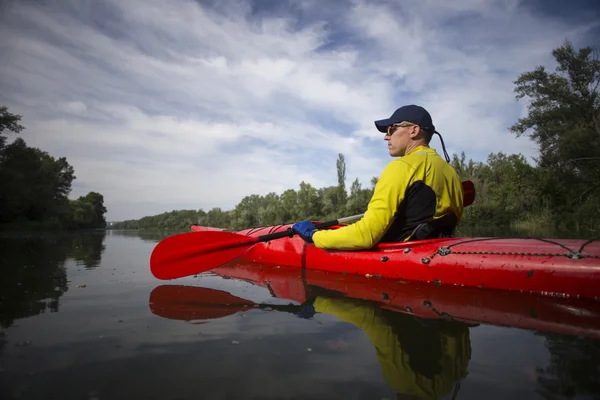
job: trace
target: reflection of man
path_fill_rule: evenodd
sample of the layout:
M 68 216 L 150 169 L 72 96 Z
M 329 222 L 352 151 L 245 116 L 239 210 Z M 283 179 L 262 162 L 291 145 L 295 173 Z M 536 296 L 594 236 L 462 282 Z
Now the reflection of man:
M 451 323 L 443 320 L 423 321 L 409 315 L 381 309 L 374 304 L 354 299 L 317 296 L 313 305 L 316 312 L 334 315 L 342 321 L 349 322 L 364 330 L 374 346 L 385 380 L 398 394 L 398 399 L 440 399 L 451 392 L 457 382 L 467 375 L 467 367 L 471 354 L 469 331 L 466 325 L 459 323 Z

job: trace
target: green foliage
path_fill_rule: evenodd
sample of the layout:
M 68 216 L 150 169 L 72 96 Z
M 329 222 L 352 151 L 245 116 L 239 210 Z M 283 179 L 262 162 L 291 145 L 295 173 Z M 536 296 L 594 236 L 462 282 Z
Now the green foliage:
M 21 116 L 12 114 L 8 112 L 8 108 L 5 106 L 0 106 L 0 151 L 4 148 L 6 141 L 6 137 L 1 135 L 8 131 L 18 133 L 24 129 L 24 127 L 18 123 L 21 119 Z
M 346 168 L 345 159 L 344 155 L 340 153 L 336 162 L 337 175 L 338 179 L 338 191 L 337 208 L 338 210 L 343 207 L 347 200 L 347 196 L 345 183 L 346 175 Z
M 570 215 L 580 206 L 600 197 L 600 59 L 590 46 L 576 51 L 568 41 L 566 43 L 552 52 L 558 64 L 555 72 L 549 73 L 541 66 L 532 71 L 524 73 L 515 81 L 517 98 L 529 97 L 528 116 L 519 119 L 510 129 L 518 136 L 527 134 L 540 148 L 539 164 L 540 174 L 544 179 L 540 188 L 540 195 L 547 199 L 553 213 Z M 597 222 L 600 217 L 600 209 L 592 210 L 592 216 Z
M 64 217 L 65 221 L 69 227 L 77 229 L 92 229 L 106 226 L 104 215 L 107 211 L 103 203 L 104 200 L 101 194 L 94 192 L 90 192 L 85 196 L 81 196 L 76 200 L 71 200 L 69 204 L 69 211 L 66 217 Z
M 75 177 L 73 168 L 64 157 L 56 159 L 40 149 L 27 146 L 21 137 L 6 145 L 5 131 L 19 132 L 25 128 L 19 124 L 20 116 L 9 113 L 7 107 L 0 107 L 0 188 L 0 224 L 3 229 L 49 229 L 70 228 L 74 229 L 103 228 L 106 223 L 104 217 L 106 211 L 101 193 L 91 192 L 74 201 L 68 199 L 72 183 Z
M 317 189 L 308 183 L 301 182 L 298 190 L 288 189 L 281 194 L 271 193 L 264 196 L 256 195 L 245 196 L 231 211 L 223 211 L 219 208 L 214 208 L 207 213 L 202 210 L 182 210 L 167 212 L 158 215 L 144 217 L 138 220 L 129 220 L 113 223 L 111 229 L 150 229 L 173 230 L 188 230 L 191 225 L 195 224 L 203 226 L 237 229 L 291 223 L 303 219 L 323 220 L 337 218 L 341 216 L 338 212 L 356 214 L 364 212 L 372 194 L 372 189 L 361 189 L 357 179 L 353 185 L 347 203 L 342 204 L 339 212 L 337 209 L 339 198 L 339 186 Z M 326 210 L 330 214 L 324 214 L 322 210 Z
M 557 63 L 556 72 L 548 73 L 543 66 L 521 74 L 515 82 L 516 98 L 529 98 L 528 113 L 509 129 L 518 136 L 527 135 L 539 146 L 540 153 L 535 167 L 529 165 L 521 155 L 490 154 L 487 164 L 467 161 L 463 152 L 460 157 L 453 155 L 452 164 L 462 178 L 474 180 L 477 192 L 476 204 L 466 210 L 462 224 L 469 226 L 496 226 L 531 227 L 545 225 L 555 228 L 597 232 L 600 226 L 600 60 L 589 46 L 576 52 L 568 41 L 552 52 Z
M 148 229 L 171 230 L 180 230 L 189 229 L 190 225 L 198 224 L 205 226 L 225 227 L 231 223 L 233 212 L 224 212 L 219 208 L 214 208 L 207 213 L 202 210 L 176 210 L 153 216 L 147 216 L 137 220 L 127 220 L 112 224 L 109 228 L 116 229 Z
M 28 220 L 42 220 L 57 214 L 64 205 L 71 188 L 71 182 L 75 178 L 73 169 L 64 158 L 56 159 L 39 149 L 28 147 L 22 138 L 19 138 L 2 150 L 2 157 L 0 161 L 0 184 L 3 188 L 0 198 L 0 223 L 10 222 L 19 217 Z
M 360 214 L 365 212 L 369 201 L 373 194 L 373 189 L 363 189 L 357 177 L 352 184 L 350 190 L 350 194 L 345 205 L 345 210 L 343 214 L 348 216 L 353 215 Z

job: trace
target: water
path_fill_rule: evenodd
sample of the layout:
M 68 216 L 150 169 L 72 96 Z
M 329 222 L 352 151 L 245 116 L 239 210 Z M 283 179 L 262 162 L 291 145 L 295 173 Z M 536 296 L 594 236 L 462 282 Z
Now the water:
M 417 286 L 386 287 L 383 283 L 334 279 L 319 273 L 302 277 L 298 272 L 232 264 L 208 274 L 165 282 L 154 279 L 147 268 L 152 248 L 167 234 L 107 233 L 85 233 L 0 236 L 0 399 L 402 399 L 425 398 L 490 399 L 600 399 L 600 310 L 589 303 L 464 292 L 435 291 Z M 413 312 L 479 316 L 480 321 L 461 322 L 447 318 L 418 318 L 404 310 L 380 308 L 382 303 L 391 306 L 412 304 Z M 361 300 L 340 296 L 340 290 L 361 294 Z M 311 307 L 303 301 L 312 296 L 317 299 Z M 256 282 L 238 280 L 234 277 L 256 278 Z

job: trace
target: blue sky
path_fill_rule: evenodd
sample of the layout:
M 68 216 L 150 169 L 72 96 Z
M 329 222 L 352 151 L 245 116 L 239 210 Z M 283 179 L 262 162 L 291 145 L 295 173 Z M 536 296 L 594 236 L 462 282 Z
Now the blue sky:
M 520 153 L 530 158 L 538 151 L 527 138 L 515 138 L 507 129 L 526 112 L 526 102 L 515 100 L 513 81 L 522 73 L 542 64 L 554 69 L 551 51 L 568 39 L 578 46 L 593 45 L 600 32 L 600 8 L 596 0 L 562 1 L 475 0 L 335 1 L 307 0 L 294 1 L 92 0 L 23 0 L 5 2 L 0 20 L 0 103 L 22 116 L 26 130 L 20 134 L 29 145 L 39 147 L 56 157 L 66 156 L 76 172 L 71 198 L 93 190 L 104 194 L 108 220 L 138 218 L 176 209 L 233 208 L 244 196 L 296 188 L 302 180 L 318 187 L 336 184 L 335 161 L 339 152 L 346 156 L 348 187 L 356 177 L 366 187 L 390 160 L 382 135 L 374 128 L 373 120 L 385 118 L 403 104 L 420 104 L 429 110 L 450 154 L 464 151 L 468 158 L 484 161 L 490 152 Z M 431 146 L 441 151 L 437 136 Z

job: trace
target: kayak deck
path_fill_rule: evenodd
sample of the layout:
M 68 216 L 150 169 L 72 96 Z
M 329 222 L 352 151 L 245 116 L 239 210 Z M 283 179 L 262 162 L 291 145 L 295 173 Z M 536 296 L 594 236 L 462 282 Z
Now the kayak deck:
M 351 251 L 325 250 L 306 243 L 298 236 L 255 244 L 241 257 L 253 261 L 327 271 L 378 278 L 388 278 L 431 283 L 438 285 L 450 285 L 519 291 L 554 296 L 600 298 L 600 240 L 525 238 L 449 238 L 379 244 L 368 250 Z M 241 235 L 258 236 L 287 230 L 292 225 L 280 225 L 271 227 L 254 228 L 237 231 Z

